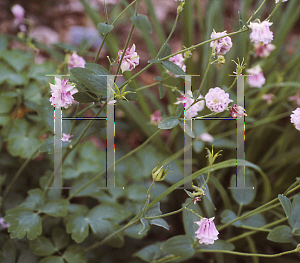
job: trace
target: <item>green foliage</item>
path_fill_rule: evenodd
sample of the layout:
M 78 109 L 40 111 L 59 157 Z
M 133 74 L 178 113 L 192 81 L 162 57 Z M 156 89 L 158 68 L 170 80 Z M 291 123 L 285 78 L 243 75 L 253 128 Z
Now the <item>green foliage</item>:
M 291 214 L 291 207 L 292 205 L 290 199 L 285 196 L 284 196 L 281 194 L 279 194 L 278 197 L 281 204 L 283 208 L 287 218 L 289 218 Z
M 300 230 L 300 197 L 298 194 L 294 199 L 292 203 L 291 209 L 291 213 L 289 217 L 288 218 L 289 223 L 293 230 L 293 231 Z
M 134 256 L 138 257 L 143 260 L 150 263 L 157 259 L 161 257 L 162 252 L 160 248 L 160 243 L 152 245 L 150 245 L 145 247 L 139 251 L 134 254 Z
M 292 230 L 289 226 L 283 225 L 275 227 L 269 234 L 268 233 L 267 239 L 274 242 L 283 243 L 290 243 L 292 240 Z
M 184 235 L 179 235 L 174 237 L 173 237 L 164 242 L 161 247 L 161 250 L 165 252 L 173 255 L 178 256 L 185 258 L 190 257 L 194 255 L 193 243 L 193 239 L 191 237 Z
M 164 60 L 161 62 L 165 69 L 176 75 L 180 76 L 181 75 L 186 75 L 186 74 L 179 66 L 168 60 Z
M 101 34 L 106 34 L 113 30 L 114 26 L 113 25 L 109 25 L 104 23 L 99 23 L 97 26 L 98 29 Z
M 166 118 L 161 121 L 158 126 L 158 128 L 163 129 L 171 129 L 175 127 L 179 124 L 179 122 L 178 118 L 177 118 L 173 116 Z
M 97 102 L 98 100 L 97 95 L 91 92 L 87 92 L 89 91 L 85 92 L 78 92 L 74 94 L 73 95 L 74 100 L 78 102 L 85 103 Z
M 131 19 L 132 23 L 140 30 L 143 32 L 152 33 L 152 26 L 146 15 L 137 14 L 139 15 L 135 16 L 132 16 Z

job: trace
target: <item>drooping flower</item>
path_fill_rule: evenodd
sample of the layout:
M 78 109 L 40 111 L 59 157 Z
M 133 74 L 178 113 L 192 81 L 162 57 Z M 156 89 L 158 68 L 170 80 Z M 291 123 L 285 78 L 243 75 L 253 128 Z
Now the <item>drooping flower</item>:
M 185 72 L 186 72 L 186 65 L 184 65 L 185 60 L 182 55 L 183 54 L 178 54 L 174 56 L 170 58 L 169 57 L 169 61 L 171 61 L 178 66 Z M 169 73 L 173 75 L 173 73 L 170 73 L 169 71 Z
M 292 101 L 296 101 L 296 104 L 299 105 L 300 105 L 300 91 L 298 91 L 295 96 L 293 96 L 289 97 L 289 100 Z
M 23 22 L 25 13 L 25 11 L 23 7 L 17 4 L 15 5 L 11 8 L 11 10 L 15 18 L 14 22 L 16 23 L 14 24 L 19 24 Z
M 183 103 L 185 107 L 186 111 L 185 109 L 185 118 L 190 119 L 194 117 L 198 114 L 199 111 L 203 110 L 204 106 L 204 101 L 202 100 L 190 107 L 190 106 L 194 101 L 194 99 L 192 97 L 192 92 L 190 91 L 191 92 L 187 92 L 186 95 L 181 94 L 180 98 L 177 98 L 177 102 L 174 104 L 178 104 Z M 198 98 L 198 99 L 203 98 L 201 94 Z
M 248 77 L 248 84 L 252 87 L 256 87 L 260 88 L 265 84 L 265 80 L 262 69 L 261 68 L 259 65 L 256 66 L 247 70 L 248 73 L 252 75 Z
M 197 231 L 195 232 L 196 234 L 196 238 L 198 238 L 200 244 L 207 244 L 205 245 L 213 244 L 216 239 L 217 241 L 219 232 L 217 230 L 213 221 L 214 219 L 214 217 L 210 218 L 204 218 L 199 221 L 195 222 L 196 223 L 197 223 L 199 227 Z
M 152 113 L 154 114 L 151 114 L 150 120 L 153 125 L 157 125 L 162 121 L 161 112 L 158 110 L 157 110 Z
M 263 96 L 262 94 L 262 99 L 268 102 L 267 103 L 269 106 L 272 102 L 273 98 L 277 97 L 273 94 L 264 94 Z
M 255 43 L 254 45 L 255 55 L 261 57 L 267 57 L 271 54 L 269 53 L 275 49 L 275 45 L 271 44 L 267 44 Z
M 201 201 L 201 198 L 198 196 L 194 198 L 194 206 L 196 203 L 197 202 Z
M 205 96 L 206 105 L 211 111 L 218 112 L 222 112 L 228 107 L 229 103 L 233 101 L 234 100 L 229 99 L 229 94 L 227 93 L 222 89 L 218 87 L 214 87 L 216 88 L 211 88 L 207 94 Z
M 278 2 L 279 4 L 279 0 L 275 0 L 276 5 Z M 285 2 L 289 0 L 287 0 L 282 0 L 282 2 Z
M 240 119 L 241 118 L 245 116 L 247 116 L 243 107 L 239 106 L 236 104 L 233 105 L 235 106 L 231 106 L 229 110 L 230 112 L 231 117 L 234 118 Z
M 75 52 L 74 52 L 69 56 L 68 63 L 68 70 L 69 70 L 74 67 L 79 67 L 84 68 L 86 61 Z
M 70 138 L 75 136 L 73 135 L 63 133 L 63 138 L 62 136 L 61 141 L 66 142 L 71 142 Z
M 128 47 L 124 55 L 121 65 L 122 74 L 124 71 L 130 71 L 136 67 L 138 64 L 139 66 L 139 57 L 135 51 L 136 49 L 135 44 L 133 44 L 130 50 Z M 120 50 L 118 53 L 119 57 L 117 61 L 117 64 L 121 63 L 120 62 L 121 57 L 124 51 L 125 50 Z
M 73 85 L 67 84 L 68 80 L 64 79 L 60 80 L 60 79 L 55 77 L 55 83 L 54 85 L 50 83 L 51 93 L 52 91 L 52 96 L 50 99 L 51 105 L 56 106 L 54 107 L 58 108 L 62 107 L 67 108 L 73 103 L 73 99 L 74 99 L 72 95 L 77 92 L 77 90 Z
M 209 133 L 205 132 L 201 134 L 196 138 L 199 139 L 205 142 L 213 142 L 214 140 L 214 139 Z
M 300 109 L 299 106 L 296 110 L 292 111 L 294 113 L 290 115 L 291 119 L 291 123 L 293 123 L 296 129 L 300 131 Z
M 251 42 L 258 43 L 262 42 L 263 44 L 267 44 L 271 42 L 273 39 L 273 32 L 271 32 L 269 28 L 273 23 L 268 21 L 264 21 L 260 23 L 253 22 L 255 23 L 251 22 L 250 23 L 249 27 L 252 29 L 252 33 L 250 35 Z
M 3 217 L 1 217 L 0 220 L 0 224 L 2 228 L 7 228 L 11 225 L 10 224 L 6 224 Z
M 225 54 L 230 50 L 232 46 L 232 42 L 230 37 L 228 36 L 226 36 L 226 37 L 215 40 L 210 43 L 210 47 L 215 48 L 215 53 L 218 54 Z M 227 31 L 219 32 L 218 33 L 214 31 L 213 31 L 211 35 L 211 39 L 213 39 L 221 37 L 227 35 Z

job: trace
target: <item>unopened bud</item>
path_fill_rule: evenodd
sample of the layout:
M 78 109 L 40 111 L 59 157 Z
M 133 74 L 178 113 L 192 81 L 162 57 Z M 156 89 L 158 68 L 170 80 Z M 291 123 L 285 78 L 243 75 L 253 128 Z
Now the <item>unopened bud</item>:
M 183 5 L 184 7 L 185 2 L 181 0 L 182 1 L 178 7 L 177 9 L 177 13 L 180 13 L 183 9 Z
M 225 57 L 223 55 L 219 55 L 218 54 L 217 59 L 218 64 L 225 64 Z
M 152 171 L 152 176 L 153 180 L 158 181 L 163 181 L 169 172 L 168 171 L 170 167 L 166 168 L 165 169 L 162 165 L 161 167 L 155 167 Z

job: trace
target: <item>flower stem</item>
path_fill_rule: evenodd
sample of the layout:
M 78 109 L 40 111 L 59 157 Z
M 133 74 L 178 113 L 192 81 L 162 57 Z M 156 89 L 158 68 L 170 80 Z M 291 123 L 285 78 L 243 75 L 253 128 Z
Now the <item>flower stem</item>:
M 150 201 L 150 192 L 155 183 L 155 182 L 154 178 L 147 192 L 146 201 L 144 207 L 142 211 L 142 213 L 141 217 L 144 217 L 146 211 Z
M 271 13 L 265 20 L 266 21 L 270 19 L 273 15 L 279 6 L 281 4 L 282 0 L 279 0 L 279 1 L 276 5 L 272 12 Z
M 262 7 L 266 1 L 267 0 L 264 0 L 260 6 L 258 8 L 250 17 L 247 22 L 247 24 L 250 22 L 253 17 L 253 15 L 254 17 L 257 13 Z
M 199 95 L 201 91 L 206 78 L 211 64 L 214 52 L 214 48 L 213 47 L 212 51 L 208 64 L 206 69 L 205 74 L 201 83 L 200 87 L 199 88 L 199 93 L 198 91 Z

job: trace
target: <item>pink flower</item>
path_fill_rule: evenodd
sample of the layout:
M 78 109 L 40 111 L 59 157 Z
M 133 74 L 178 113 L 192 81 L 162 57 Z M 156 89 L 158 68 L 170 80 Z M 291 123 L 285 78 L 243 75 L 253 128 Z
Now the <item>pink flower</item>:
M 209 219 L 208 218 L 204 218 L 199 221 L 195 222 L 196 223 L 197 223 L 199 227 L 197 231 L 195 232 L 196 234 L 196 238 L 198 238 L 200 244 L 207 244 L 205 245 L 213 244 L 216 239 L 217 241 L 219 232 L 217 230 L 213 221 L 214 219 L 214 217 L 213 217 Z
M 222 112 L 228 107 L 229 103 L 233 101 L 234 100 L 229 99 L 229 94 L 227 93 L 225 93 L 225 91 L 218 87 L 214 88 L 211 88 L 207 94 L 205 96 L 206 105 L 211 111 L 218 112 Z
M 73 85 L 69 85 L 67 84 L 68 80 L 64 79 L 60 80 L 60 79 L 55 77 L 55 85 L 54 85 L 50 83 L 51 93 L 52 91 L 52 96 L 50 99 L 51 105 L 56 106 L 56 108 L 58 108 L 62 107 L 67 108 L 73 103 L 73 99 L 74 99 L 72 95 L 77 92 L 77 90 Z
M 293 96 L 289 97 L 289 100 L 292 101 L 296 101 L 296 104 L 299 105 L 300 105 L 300 91 L 298 91 L 295 96 Z
M 215 48 L 215 53 L 218 54 L 225 54 L 229 51 L 232 46 L 232 42 L 230 37 L 228 36 L 225 37 L 214 41 L 213 40 L 210 44 L 210 47 Z M 211 35 L 211 39 L 213 39 L 221 37 L 227 35 L 227 31 L 215 33 L 217 32 L 213 31 Z
M 253 68 L 248 69 L 247 72 L 253 76 L 251 76 L 248 77 L 248 84 L 252 87 L 256 87 L 260 88 L 265 84 L 265 80 L 261 67 L 258 65 Z
M 294 112 L 293 110 L 293 114 L 290 115 L 291 119 L 291 123 L 293 123 L 296 129 L 300 131 L 300 108 L 298 107 Z
M 272 99 L 276 97 L 274 94 L 264 94 L 262 97 L 263 100 L 267 101 L 267 103 L 269 106 L 272 102 Z
M 63 133 L 63 138 L 62 136 L 61 141 L 66 142 L 71 142 L 70 138 L 75 136 L 73 135 Z
M 155 112 L 151 115 L 150 120 L 153 125 L 157 125 L 162 121 L 161 112 L 159 110 L 155 110 L 157 111 L 153 111 Z
M 278 2 L 279 4 L 279 0 L 275 0 L 276 5 Z M 285 2 L 289 0 L 287 0 L 282 0 L 282 2 Z
M 201 198 L 199 197 L 195 197 L 194 200 L 194 204 L 195 206 L 196 202 L 201 201 Z
M 186 72 L 186 65 L 184 65 L 185 60 L 182 55 L 183 54 L 178 54 L 174 56 L 170 58 L 169 57 L 169 61 L 171 61 L 178 66 L 185 72 Z M 168 72 L 173 75 L 175 74 Z
M 194 117 L 198 114 L 199 111 L 203 110 L 204 106 L 204 101 L 202 100 L 198 102 L 189 108 L 189 107 L 194 101 L 194 99 L 192 97 L 192 92 L 187 92 L 186 96 L 182 94 L 180 98 L 177 98 L 177 102 L 173 104 L 176 104 L 183 103 L 185 107 L 186 111 L 185 109 L 185 118 L 190 119 Z M 203 98 L 201 95 L 198 98 L 198 99 Z
M 79 67 L 84 68 L 86 62 L 82 57 L 78 56 L 76 52 L 74 52 L 69 56 L 68 63 L 68 70 L 69 70 L 74 67 Z
M 122 73 L 125 71 L 130 71 L 136 67 L 138 64 L 139 66 L 139 57 L 135 51 L 136 48 L 134 43 L 131 49 L 127 48 L 124 57 L 122 61 L 121 66 Z M 119 57 L 117 61 L 117 64 L 121 63 L 120 62 L 121 57 L 124 50 L 120 50 L 118 53 Z
M 209 133 L 205 132 L 203 133 L 198 136 L 197 135 L 197 139 L 199 139 L 205 142 L 213 142 L 214 140 L 214 139 Z
M 7 228 L 11 225 L 10 224 L 6 224 L 3 217 L 1 217 L 0 220 L 0 224 L 2 228 Z
M 25 13 L 25 11 L 23 7 L 17 4 L 18 5 L 14 5 L 11 9 L 12 12 L 15 18 L 14 22 L 16 23 L 14 24 L 19 24 L 23 22 Z
M 239 106 L 236 104 L 235 103 L 233 107 L 232 105 L 230 109 L 229 109 L 231 117 L 234 118 L 240 119 L 242 117 L 247 116 L 243 107 Z
M 262 42 L 263 44 L 267 44 L 271 42 L 273 39 L 273 34 L 270 30 L 269 28 L 273 23 L 268 21 L 264 21 L 260 23 L 252 23 L 251 21 L 249 26 L 252 30 L 252 32 L 250 35 L 251 42 L 258 43 Z
M 255 43 L 254 46 L 255 51 L 255 55 L 261 57 L 267 57 L 271 54 L 269 53 L 275 49 L 275 45 L 271 44 L 265 44 L 259 43 Z

